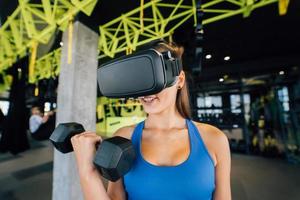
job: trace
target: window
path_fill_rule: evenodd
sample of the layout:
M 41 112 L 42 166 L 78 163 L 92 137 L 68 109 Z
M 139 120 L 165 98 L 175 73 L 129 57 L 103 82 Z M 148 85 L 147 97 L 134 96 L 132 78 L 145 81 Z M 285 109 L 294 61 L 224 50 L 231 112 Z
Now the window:
M 208 96 L 202 97 L 204 96 L 197 98 L 197 107 L 199 108 L 198 113 L 199 117 L 202 114 L 219 114 L 223 113 L 222 106 L 222 97 L 220 96 Z
M 7 115 L 9 107 L 9 101 L 0 100 L 0 107 L 4 115 Z
M 231 94 L 230 96 L 231 112 L 237 114 L 241 113 L 242 112 L 241 107 L 241 95 L 239 94 Z M 248 94 L 243 94 L 244 108 L 245 113 L 244 114 L 246 122 L 249 122 L 250 118 L 250 95 Z
M 232 94 L 231 96 L 230 94 L 231 111 L 233 113 L 239 113 L 243 112 L 241 110 L 241 103 L 240 94 Z M 245 113 L 249 113 L 250 109 L 250 95 L 248 94 L 244 94 L 243 96 Z
M 289 97 L 288 88 L 286 87 L 284 87 L 278 90 L 278 97 L 281 102 L 282 102 L 284 112 L 285 111 L 289 111 L 290 107 L 289 109 Z

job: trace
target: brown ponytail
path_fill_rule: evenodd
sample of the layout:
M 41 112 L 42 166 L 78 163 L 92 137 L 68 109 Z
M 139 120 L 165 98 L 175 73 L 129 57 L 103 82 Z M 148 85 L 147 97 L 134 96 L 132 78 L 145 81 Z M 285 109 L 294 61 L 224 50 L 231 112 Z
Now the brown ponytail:
M 191 119 L 191 111 L 190 104 L 188 87 L 187 83 L 187 79 L 186 77 L 184 86 L 180 89 L 178 89 L 176 99 L 176 107 L 178 111 L 182 117 L 187 119 Z M 164 42 L 160 42 L 154 46 L 155 49 L 161 52 L 166 51 L 170 51 L 172 55 L 173 56 L 177 58 L 182 58 L 183 51 L 184 51 L 183 47 L 180 47 L 173 42 L 169 43 Z
M 176 102 L 176 107 L 179 112 L 183 118 L 191 119 L 191 110 L 190 106 L 189 93 L 186 79 L 183 87 L 177 91 Z

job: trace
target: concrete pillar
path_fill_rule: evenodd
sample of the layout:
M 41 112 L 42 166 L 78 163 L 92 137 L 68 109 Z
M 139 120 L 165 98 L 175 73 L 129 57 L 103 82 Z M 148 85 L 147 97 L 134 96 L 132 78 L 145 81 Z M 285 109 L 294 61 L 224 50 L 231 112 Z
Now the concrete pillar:
M 96 117 L 97 77 L 97 55 L 98 35 L 80 22 L 75 22 L 73 27 L 72 46 L 72 59 L 70 64 L 68 64 L 68 46 L 69 39 L 68 30 L 65 31 L 62 38 L 63 43 L 61 59 L 61 66 L 59 78 L 57 105 L 57 113 L 56 124 L 66 122 L 77 122 L 83 124 L 86 130 L 96 131 Z M 73 153 L 63 154 L 55 150 L 54 155 L 53 182 L 53 189 L 52 200 L 76 200 L 83 199 L 82 190 L 81 192 L 78 173 L 74 155 Z

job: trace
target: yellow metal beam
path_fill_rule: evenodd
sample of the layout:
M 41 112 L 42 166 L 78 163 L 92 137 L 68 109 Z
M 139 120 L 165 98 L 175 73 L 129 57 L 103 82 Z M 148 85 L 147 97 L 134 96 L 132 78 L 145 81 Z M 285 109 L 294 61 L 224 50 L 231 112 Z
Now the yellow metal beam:
M 287 12 L 288 7 L 289 3 L 289 0 L 279 0 L 279 5 L 278 3 L 279 11 L 280 16 L 281 15 L 285 15 Z
M 209 2 L 205 3 L 201 6 L 202 11 L 205 13 L 203 21 L 203 25 L 207 25 L 207 24 L 222 20 L 236 15 L 241 14 L 245 17 L 249 17 L 254 10 L 267 5 L 275 3 L 278 3 L 283 0 L 214 0 Z M 220 3 L 226 9 L 220 9 Z M 229 6 L 232 9 L 227 9 Z
M 74 0 L 70 1 L 66 0 L 41 0 L 41 4 L 34 4 L 27 0 L 19 0 L 19 5 L 16 9 L 0 29 L 0 72 L 8 67 L 19 58 L 24 56 L 31 47 L 35 41 L 46 44 L 49 40 L 57 28 L 64 30 L 70 18 L 73 18 L 77 13 L 81 11 L 89 15 L 90 15 L 98 0 Z
M 139 46 L 157 38 L 168 37 L 173 34 L 174 30 L 184 23 L 187 20 L 196 14 L 196 10 L 192 0 L 187 4 L 182 0 L 172 3 L 164 3 L 160 0 L 152 0 L 142 5 L 143 10 L 139 7 L 103 25 L 99 26 L 100 33 L 99 46 L 99 58 L 106 57 L 104 56 L 114 57 L 116 53 L 129 50 L 127 49 L 135 50 L 137 46 Z M 171 23 L 173 27 L 168 27 Z M 143 11 L 143 15 L 139 14 Z
M 193 17 L 196 25 L 196 9 L 195 0 L 191 0 L 188 4 L 182 0 L 172 3 L 164 3 L 160 0 L 152 0 L 142 5 L 143 10 L 141 12 L 141 7 L 135 9 L 99 27 L 101 36 L 99 42 L 99 58 L 102 58 L 106 56 L 113 57 L 117 53 L 125 51 L 129 48 L 135 50 L 137 46 L 144 44 L 152 40 L 163 37 L 168 37 L 179 27 L 186 21 Z M 277 3 L 281 1 L 282 9 L 287 8 L 288 0 L 210 0 L 212 1 L 205 2 L 201 5 L 201 9 L 204 13 L 203 26 L 211 23 L 231 17 L 235 15 L 241 14 L 245 17 L 249 17 L 252 11 L 260 7 L 268 5 L 273 3 Z M 149 15 L 141 15 L 140 12 L 147 13 Z M 171 23 L 172 27 L 167 28 Z M 228 9 L 229 6 L 232 9 Z M 223 7 L 227 9 L 222 9 Z
M 0 84 L 0 92 L 3 92 L 9 89 L 12 82 L 12 76 L 10 75 L 8 75 L 2 72 L 0 72 L 0 76 L 3 82 L 4 83 Z
M 114 57 L 116 53 L 123 52 L 129 53 L 137 47 L 157 38 L 171 37 L 176 28 L 180 27 L 183 23 L 193 17 L 195 25 L 197 19 L 196 14 L 197 10 L 195 0 L 185 1 L 180 0 L 173 3 L 165 3 L 161 0 L 152 0 L 145 2 L 141 0 L 141 6 L 112 20 L 105 24 L 99 26 L 100 36 L 98 48 L 99 50 L 99 59 L 107 56 Z M 205 25 L 240 14 L 248 18 L 255 9 L 278 2 L 280 14 L 285 14 L 290 0 L 211 0 L 202 3 L 201 8 L 204 13 L 203 25 Z M 58 0 L 52 1 L 46 0 L 42 0 L 42 4 L 38 5 L 34 4 L 30 4 L 30 9 L 35 17 L 34 20 L 38 17 L 39 20 L 45 20 L 49 26 L 55 20 L 55 26 L 66 27 L 69 19 L 74 13 L 74 9 L 80 10 L 89 15 L 96 2 L 92 0 L 72 0 L 71 2 L 66 0 Z M 31 80 L 35 81 L 53 76 L 57 76 L 59 72 L 60 56 L 61 49 L 57 49 L 36 61 L 34 68 L 34 74 Z M 19 39 L 8 39 L 11 37 L 16 38 L 15 23 L 8 25 L 4 24 L 0 30 L 0 46 L 0 71 L 2 66 L 9 66 L 15 60 L 14 53 L 17 45 L 10 46 L 11 41 L 15 42 Z M 13 27 L 10 31 L 6 32 L 2 31 L 3 28 Z M 41 42 L 43 38 L 33 38 Z M 17 13 L 13 13 L 12 18 L 16 17 Z M 21 12 L 21 8 L 19 8 L 15 11 Z M 24 32 L 26 25 L 23 21 Z M 34 10 L 40 8 L 40 12 Z M 62 16 L 62 12 L 68 13 Z M 21 38 L 22 42 L 27 38 Z M 70 7 L 77 6 L 72 10 Z M 40 34 L 44 32 L 39 31 Z M 229 5 L 231 9 L 228 9 Z

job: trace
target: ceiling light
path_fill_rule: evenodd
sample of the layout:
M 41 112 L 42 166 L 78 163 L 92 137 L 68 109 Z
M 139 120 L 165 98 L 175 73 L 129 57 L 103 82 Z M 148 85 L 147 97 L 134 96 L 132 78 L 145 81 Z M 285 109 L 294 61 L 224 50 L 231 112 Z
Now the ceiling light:
M 226 61 L 230 60 L 230 56 L 225 56 L 224 59 Z
M 223 82 L 224 80 L 224 78 L 220 78 L 219 81 L 219 82 Z
M 207 59 L 211 59 L 212 57 L 212 55 L 208 54 L 204 57 Z
M 286 73 L 284 71 L 280 71 L 279 73 L 280 75 L 284 75 Z

